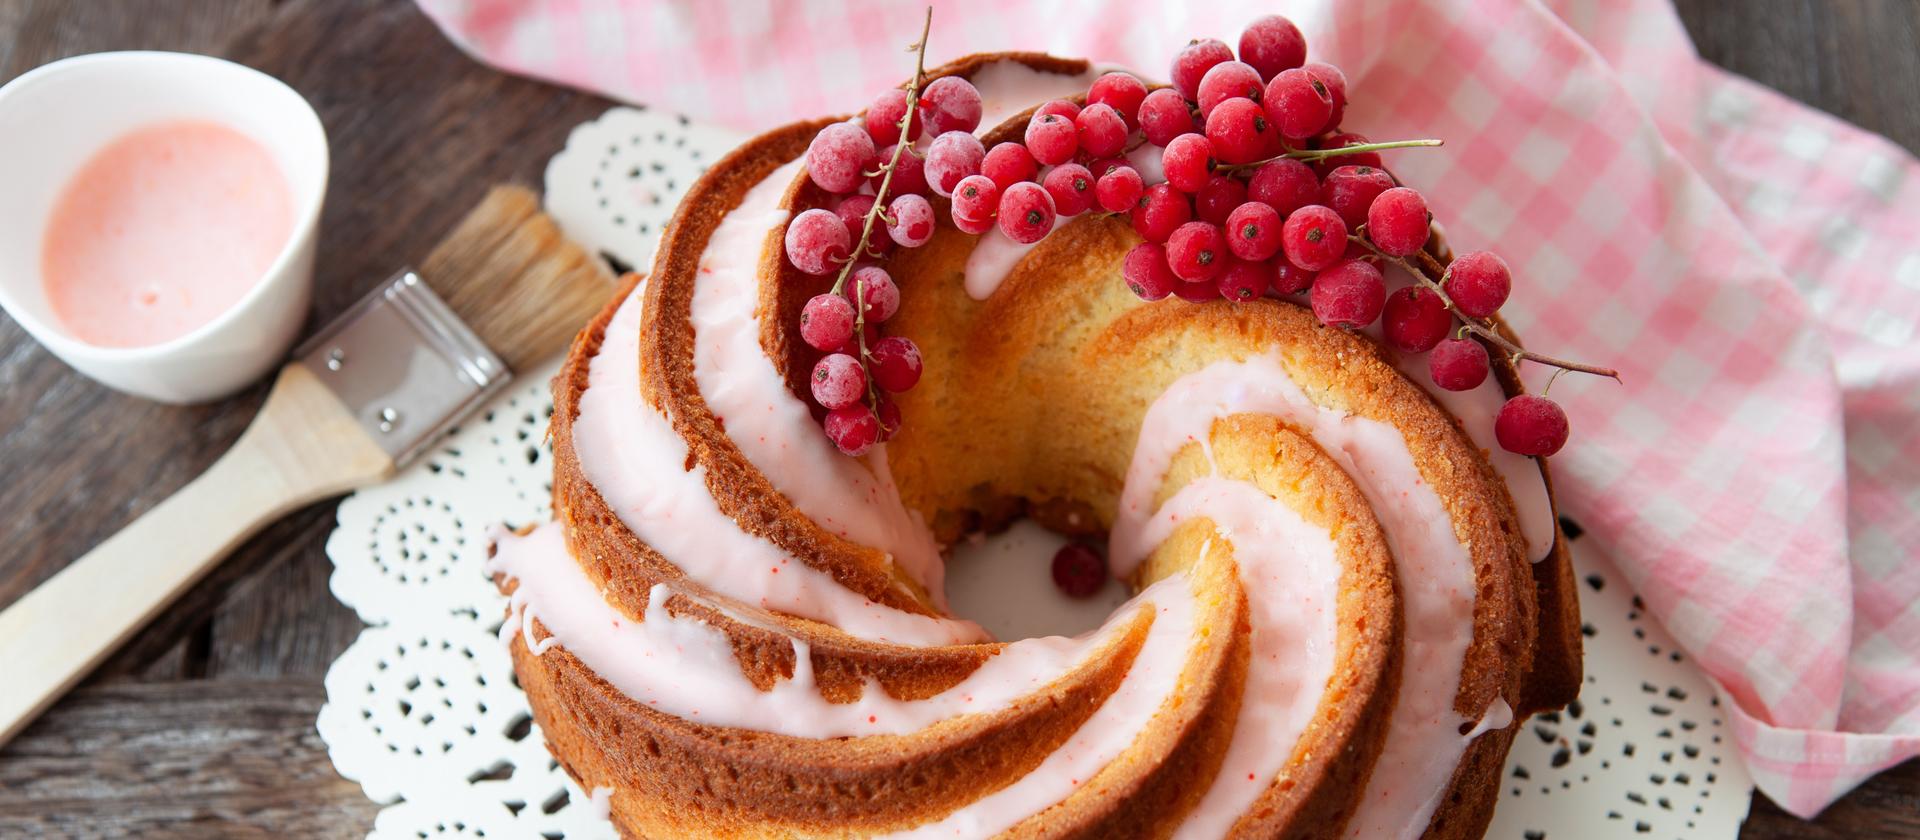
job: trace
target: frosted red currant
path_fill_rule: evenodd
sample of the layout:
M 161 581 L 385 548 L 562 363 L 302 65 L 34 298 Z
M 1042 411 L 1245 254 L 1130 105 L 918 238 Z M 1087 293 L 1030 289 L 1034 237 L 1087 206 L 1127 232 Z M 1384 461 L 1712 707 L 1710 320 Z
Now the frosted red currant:
M 1268 205 L 1257 201 L 1249 201 L 1236 206 L 1225 221 L 1228 249 L 1238 258 L 1256 263 L 1264 261 L 1279 253 L 1281 246 L 1283 221 L 1279 213 Z
M 1320 272 L 1313 285 L 1310 294 L 1311 307 L 1316 317 L 1328 326 L 1352 329 L 1365 328 L 1381 316 L 1386 297 L 1384 279 L 1380 271 L 1367 261 L 1347 260 Z
M 1148 94 L 1147 88 L 1141 80 L 1131 74 L 1123 72 L 1109 72 L 1096 79 L 1089 89 L 1086 100 L 1090 104 L 1104 104 L 1113 108 L 1123 119 L 1129 128 L 1137 126 L 1136 118 L 1141 105 Z
M 808 274 L 823 275 L 837 269 L 839 264 L 847 259 L 852 243 L 847 227 L 833 211 L 815 207 L 802 212 L 788 224 L 784 241 L 786 254 L 795 267 Z
M 1206 136 L 1198 134 L 1184 134 L 1174 138 L 1162 152 L 1162 168 L 1168 184 L 1183 192 L 1196 193 L 1205 185 L 1213 167 L 1213 145 Z
M 1244 181 L 1221 174 L 1211 175 L 1195 196 L 1195 211 L 1198 218 L 1211 224 L 1224 225 L 1231 212 L 1247 200 L 1247 189 Z
M 1510 294 L 1511 278 L 1508 267 L 1503 260 L 1492 252 L 1478 251 L 1459 255 L 1448 267 L 1443 287 L 1457 308 L 1465 315 L 1476 318 L 1490 317 L 1502 306 Z
M 853 336 L 856 314 L 852 303 L 843 296 L 824 293 L 811 298 L 803 307 L 800 318 L 800 330 L 803 340 L 816 350 L 831 351 L 845 344 Z
M 1132 212 L 1131 223 L 1137 233 L 1148 242 L 1165 243 L 1177 228 L 1191 220 L 1193 211 L 1188 197 L 1167 184 L 1161 183 L 1146 188 L 1143 199 Z
M 1417 286 L 1409 286 L 1400 289 L 1388 296 L 1383 312 L 1383 334 L 1388 344 L 1403 352 L 1418 353 L 1430 350 L 1446 337 L 1454 323 L 1452 316 L 1438 296 L 1427 289 Z
M 1271 15 L 1254 20 L 1243 32 L 1239 40 L 1239 53 L 1241 60 L 1252 66 L 1265 78 L 1270 78 L 1285 70 L 1299 67 L 1304 63 L 1307 50 L 1306 38 L 1289 19 L 1278 15 Z
M 1278 149 L 1279 136 L 1270 123 L 1267 112 L 1258 104 L 1250 100 L 1237 98 L 1225 101 L 1216 106 L 1207 117 L 1205 133 L 1213 147 L 1215 156 L 1221 161 L 1230 164 L 1249 163 L 1269 156 Z
M 930 191 L 923 158 L 908 152 L 900 154 L 898 161 L 893 164 L 893 174 L 889 182 L 885 170 L 869 177 L 868 181 L 873 190 L 877 192 L 883 181 L 887 182 L 890 195 L 912 194 L 927 195 Z M 889 146 L 880 153 L 878 160 L 884 162 L 893 161 L 896 146 Z
M 1000 189 L 992 180 L 984 175 L 974 175 L 963 179 L 956 187 L 952 196 L 951 210 L 956 226 L 969 233 L 983 233 L 991 225 L 998 210 Z
M 1437 343 L 1428 354 L 1430 376 L 1438 387 L 1451 391 L 1466 391 L 1480 386 L 1488 377 L 1490 362 L 1486 349 L 1478 342 L 1469 338 L 1448 338 Z
M 1298 160 L 1282 158 L 1263 164 L 1255 170 L 1249 182 L 1249 197 L 1270 206 L 1283 217 L 1304 206 L 1319 203 L 1320 183 L 1310 167 Z
M 1174 296 L 1189 302 L 1201 303 L 1220 299 L 1220 290 L 1217 282 L 1211 279 L 1190 282 L 1186 281 L 1180 281 L 1176 279 L 1176 285 L 1174 289 Z
M 1382 158 L 1378 151 L 1369 151 L 1339 155 L 1324 159 L 1328 169 L 1342 165 L 1369 166 L 1376 168 L 1383 168 Z M 1350 132 L 1341 132 L 1328 135 L 1315 145 L 1320 149 L 1338 149 L 1369 144 L 1368 139 L 1362 135 Z
M 1020 181 L 1033 180 L 1038 171 L 1038 164 L 1026 147 L 1018 142 L 1000 142 L 988 150 L 982 162 L 981 173 L 991 179 L 1002 189 Z
M 1077 116 L 1080 110 L 1080 105 L 1070 100 L 1062 99 L 1055 99 L 1042 104 L 1035 111 L 1035 116 L 1050 114 L 1060 116 L 1071 122 Z
M 1112 106 L 1100 103 L 1091 103 L 1084 107 L 1075 119 L 1079 149 L 1094 157 L 1105 157 L 1120 154 L 1124 149 L 1129 130 L 1125 121 Z
M 1347 80 L 1343 71 L 1328 62 L 1307 62 L 1303 68 L 1313 77 L 1319 80 L 1328 92 L 1332 108 L 1324 128 L 1337 128 L 1343 118 L 1347 100 Z
M 1197 100 L 1198 87 L 1206 72 L 1219 63 L 1234 60 L 1233 52 L 1225 43 L 1217 39 L 1194 40 L 1176 55 L 1171 68 L 1170 77 L 1175 88 L 1188 100 Z
M 1282 228 L 1282 249 L 1288 260 L 1298 267 L 1311 271 L 1322 271 L 1340 260 L 1346 250 L 1347 227 L 1335 211 L 1320 205 L 1310 205 L 1297 210 L 1288 217 Z
M 844 197 L 834 206 L 834 211 L 847 227 L 850 243 L 859 241 L 861 235 L 865 228 L 866 217 L 875 203 L 874 196 L 856 193 Z M 868 250 L 864 257 L 878 257 L 890 252 L 894 246 L 893 240 L 885 237 L 874 236 L 868 239 Z
M 1214 278 L 1225 268 L 1228 258 L 1223 233 L 1217 225 L 1195 220 L 1182 225 L 1176 229 L 1167 242 L 1169 264 L 1176 276 L 1188 283 Z
M 1430 215 L 1423 196 L 1415 190 L 1403 186 L 1385 190 L 1372 201 L 1367 214 L 1367 232 L 1369 237 L 1381 251 L 1394 256 L 1409 256 L 1421 250 L 1429 238 Z
M 936 225 L 933 207 L 927 199 L 918 195 L 907 194 L 896 197 L 889 203 L 889 214 L 893 220 L 887 224 L 888 237 L 903 247 L 914 248 L 925 244 L 932 236 Z
M 1556 454 L 1566 443 L 1570 430 L 1567 415 L 1559 405 L 1545 396 L 1523 394 L 1508 400 L 1499 411 L 1495 423 L 1496 439 L 1504 449 L 1518 454 L 1532 456 L 1550 456 Z
M 1311 137 L 1328 127 L 1333 109 L 1331 93 L 1324 82 L 1306 69 L 1294 68 L 1279 72 L 1269 83 L 1265 92 L 1264 104 L 1267 114 L 1280 134 L 1289 139 L 1298 140 Z
M 981 95 L 971 82 L 959 76 L 946 76 L 932 81 L 922 91 L 919 102 L 919 111 L 929 130 L 937 136 L 951 131 L 973 132 L 979 125 L 982 116 L 983 106 Z
M 1144 181 L 1135 169 L 1129 166 L 1119 166 L 1099 177 L 1095 185 L 1096 202 L 1104 211 L 1117 213 L 1131 211 L 1144 195 Z
M 1053 113 L 1036 113 L 1029 122 L 1024 135 L 1025 144 L 1032 156 L 1041 164 L 1054 165 L 1066 162 L 1072 158 L 1079 148 L 1078 129 L 1073 118 Z
M 1320 203 L 1333 209 L 1351 230 L 1366 222 L 1368 211 L 1376 197 L 1394 186 L 1392 179 L 1385 171 L 1371 167 L 1345 165 L 1330 171 L 1322 183 Z
M 1052 200 L 1044 188 L 1031 182 L 1021 182 L 1002 191 L 997 212 L 998 225 L 1003 233 L 1016 242 L 1026 244 L 1037 242 L 1051 231 L 1056 213 Z
M 880 338 L 879 330 L 876 323 L 869 322 L 861 326 L 858 336 L 850 336 L 848 340 L 833 351 L 856 357 L 864 356 L 867 352 L 866 348 L 872 347 Z
M 864 116 L 864 126 L 876 147 L 889 146 L 899 141 L 901 134 L 901 121 L 907 114 L 907 96 L 904 90 L 894 88 L 883 91 L 869 106 Z M 908 125 L 910 133 L 918 129 L 918 119 Z
M 929 145 L 924 163 L 925 177 L 934 192 L 944 197 L 949 196 L 959 181 L 970 175 L 980 174 L 985 155 L 985 149 L 979 140 L 969 132 L 956 130 L 941 134 Z
M 1042 185 L 1052 199 L 1057 213 L 1063 216 L 1074 216 L 1086 211 L 1094 200 L 1096 182 L 1089 169 L 1078 164 L 1070 163 L 1055 167 L 1047 174 Z
M 823 357 L 816 363 L 811 376 L 811 392 L 816 402 L 827 409 L 835 409 L 858 403 L 865 395 L 867 383 L 867 375 L 857 359 L 850 355 L 839 353 L 833 353 Z
M 1071 543 L 1060 548 L 1055 554 L 1051 564 L 1051 575 L 1057 587 L 1067 596 L 1078 599 L 1091 597 L 1105 587 L 1108 575 L 1105 562 L 1094 549 L 1079 543 Z
M 1209 69 L 1199 85 L 1197 103 L 1200 114 L 1204 118 L 1219 104 L 1229 99 L 1243 98 L 1258 102 L 1264 96 L 1264 83 L 1259 73 L 1251 65 L 1238 61 L 1220 63 Z
M 1317 272 L 1300 268 L 1283 257 L 1274 261 L 1275 271 L 1272 282 L 1274 290 L 1281 294 L 1293 294 L 1304 291 L 1311 287 L 1317 276 Z
M 862 404 L 854 404 L 829 411 L 823 423 L 826 434 L 843 454 L 856 457 L 866 454 L 879 440 L 882 433 L 881 424 L 872 411 Z
M 1270 286 L 1271 278 L 1271 268 L 1262 263 L 1229 258 L 1227 267 L 1218 275 L 1217 283 L 1221 296 L 1232 301 L 1249 301 L 1262 297 Z
M 889 336 L 881 339 L 869 348 L 872 378 L 875 383 L 888 392 L 899 393 L 911 389 L 919 380 L 922 373 L 922 358 L 917 345 L 909 339 L 899 336 Z
M 1169 266 L 1164 246 L 1145 241 L 1131 248 L 1122 260 L 1122 275 L 1129 289 L 1145 301 L 1156 301 L 1164 298 L 1173 292 L 1179 281 Z
M 900 292 L 897 285 L 885 270 L 876 266 L 864 266 L 854 270 L 850 275 L 846 290 L 848 299 L 857 302 L 864 298 L 864 320 L 869 324 L 887 321 L 897 312 L 901 301 Z M 847 333 L 851 336 L 851 322 Z
M 881 432 L 880 440 L 884 442 L 892 439 L 898 432 L 902 425 L 902 415 L 897 403 L 883 395 L 878 399 L 878 407 L 876 413 Z
M 806 153 L 806 165 L 811 180 L 822 188 L 832 193 L 848 193 L 857 189 L 865 177 L 864 170 L 875 159 L 874 141 L 864 129 L 851 123 L 843 122 L 825 127 L 814 137 Z
M 1085 164 L 1090 173 L 1097 179 L 1117 168 L 1130 166 L 1129 161 L 1124 157 L 1117 157 L 1098 158 Z
M 1150 92 L 1143 101 L 1138 112 L 1138 121 L 1147 142 L 1163 147 L 1168 145 L 1176 136 L 1198 132 L 1200 128 L 1186 100 L 1173 88 L 1162 88 Z

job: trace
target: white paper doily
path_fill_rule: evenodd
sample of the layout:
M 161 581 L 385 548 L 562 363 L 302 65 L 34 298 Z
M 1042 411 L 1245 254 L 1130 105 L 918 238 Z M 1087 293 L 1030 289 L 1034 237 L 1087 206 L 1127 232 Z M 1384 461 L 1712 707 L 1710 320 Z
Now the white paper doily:
M 614 833 L 589 792 L 580 790 L 548 755 L 496 633 L 506 605 L 482 571 L 490 528 L 547 518 L 551 462 L 543 437 L 551 407 L 548 384 L 558 362 L 522 375 L 514 387 L 416 464 L 386 484 L 360 491 L 342 502 L 327 550 L 335 565 L 331 590 L 370 626 L 329 670 L 318 729 L 338 770 L 386 807 L 371 828 L 369 838 L 606 838 Z M 1586 687 L 1575 707 L 1529 721 L 1517 739 L 1506 767 L 1503 799 L 1487 836 L 1520 840 L 1634 837 L 1729 839 L 1747 812 L 1752 791 L 1712 689 L 1607 563 L 1574 541 L 1586 635 Z M 679 196 L 703 168 L 738 141 L 737 136 L 645 111 L 618 107 L 576 130 L 547 170 L 548 208 L 570 235 L 629 266 L 644 266 Z

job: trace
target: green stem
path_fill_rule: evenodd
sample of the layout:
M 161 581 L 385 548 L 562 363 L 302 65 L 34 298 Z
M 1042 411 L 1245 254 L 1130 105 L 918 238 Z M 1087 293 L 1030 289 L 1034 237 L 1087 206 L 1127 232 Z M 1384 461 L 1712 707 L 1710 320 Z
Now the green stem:
M 1311 150 L 1307 149 L 1291 150 L 1274 157 L 1244 164 L 1229 165 L 1218 167 L 1219 171 L 1234 172 L 1255 168 L 1279 159 L 1293 159 L 1311 163 L 1339 156 L 1397 149 L 1442 146 L 1444 141 L 1437 139 L 1420 139 L 1359 144 L 1330 149 Z

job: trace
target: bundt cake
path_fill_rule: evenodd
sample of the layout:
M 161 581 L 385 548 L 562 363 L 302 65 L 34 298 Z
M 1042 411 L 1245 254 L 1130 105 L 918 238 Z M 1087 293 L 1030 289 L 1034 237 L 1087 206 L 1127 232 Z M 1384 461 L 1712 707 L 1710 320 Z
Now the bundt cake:
M 847 457 L 823 434 L 808 382 L 819 354 L 797 334 L 802 309 L 832 281 L 797 269 L 782 250 L 787 220 L 835 199 L 806 175 L 805 154 L 827 120 L 774 129 L 720 160 L 688 192 L 654 259 L 578 337 L 553 387 L 554 522 L 499 536 L 490 569 L 512 603 L 502 633 L 551 753 L 586 790 L 609 789 L 612 821 L 626 837 L 1046 836 L 1479 837 L 1490 817 L 1508 744 L 1523 716 L 1568 702 L 1580 682 L 1578 618 L 1543 462 L 1493 444 L 1493 416 L 1521 384 L 1502 353 L 1483 387 L 1457 393 L 1423 386 L 1426 370 L 1365 332 L 1324 327 L 1297 297 L 1146 303 L 1119 280 L 1123 257 L 1142 240 L 1123 214 L 1066 215 L 1037 243 L 963 232 L 944 220 L 923 244 L 877 258 L 905 292 L 886 329 L 916 341 L 925 375 L 892 401 L 908 421 L 861 458 Z M 1025 515 L 1067 534 L 1104 537 L 1111 570 L 1137 594 L 1088 635 L 996 641 L 943 603 L 943 551 L 957 539 Z M 984 146 L 1021 135 L 1036 104 L 1085 92 L 1095 73 L 1087 63 L 1030 53 L 973 56 L 926 74 L 969 79 L 982 94 Z M 1435 238 L 1424 253 L 1443 265 L 1450 255 Z

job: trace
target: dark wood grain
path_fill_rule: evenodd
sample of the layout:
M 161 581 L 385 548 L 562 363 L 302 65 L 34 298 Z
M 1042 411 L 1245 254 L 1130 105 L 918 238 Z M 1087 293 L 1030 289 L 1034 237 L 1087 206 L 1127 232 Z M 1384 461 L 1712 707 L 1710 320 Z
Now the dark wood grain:
M 253 539 L 163 618 L 119 652 L 76 694 L 0 753 L 0 836 L 363 836 L 375 808 L 335 774 L 313 730 L 325 668 L 360 630 L 357 619 L 329 595 L 323 542 L 334 521 L 332 502 L 295 513 Z M 176 49 L 225 55 L 282 77 L 313 102 L 327 128 L 334 158 L 309 328 L 330 318 L 391 270 L 418 256 L 494 181 L 534 182 L 571 127 L 607 107 L 603 100 L 493 73 L 460 55 L 410 4 L 396 0 L 143 0 L 139 2 L 0 0 L 0 82 L 61 56 L 112 49 Z M 194 476 L 230 444 L 259 406 L 260 389 L 206 407 L 163 407 L 115 394 L 74 374 L 0 317 L 0 476 L 0 605 L 11 601 Z M 1676 0 L 1703 57 L 1918 150 L 1920 132 L 1920 4 L 1912 0 Z M 1750 838 L 1920 837 L 1920 763 L 1875 777 L 1812 824 L 1795 820 L 1760 796 L 1742 836 Z

